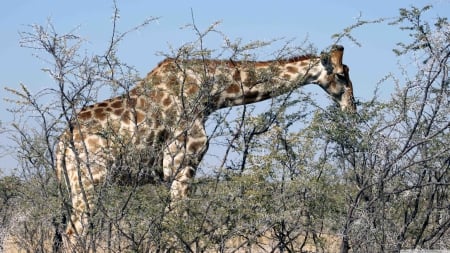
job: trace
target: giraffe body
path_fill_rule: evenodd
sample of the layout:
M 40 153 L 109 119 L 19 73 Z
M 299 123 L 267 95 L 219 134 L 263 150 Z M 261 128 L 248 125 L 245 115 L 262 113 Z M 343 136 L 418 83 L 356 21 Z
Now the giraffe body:
M 189 181 L 194 177 L 196 169 L 207 149 L 208 143 L 204 123 L 210 113 L 221 108 L 237 105 L 247 104 L 275 97 L 309 83 L 319 84 L 344 110 L 354 111 L 353 90 L 347 67 L 342 64 L 343 46 L 334 46 L 331 51 L 318 57 L 311 56 L 263 62 L 241 62 L 210 60 L 188 60 L 166 59 L 147 75 L 148 76 L 126 95 L 110 99 L 82 109 L 73 120 L 68 129 L 62 136 L 58 145 L 57 170 L 60 179 L 66 183 L 71 194 L 73 213 L 66 232 L 70 235 L 79 235 L 85 233 L 88 215 L 94 204 L 95 186 L 112 177 L 123 184 L 130 180 L 130 168 L 126 168 L 127 155 L 131 155 L 134 159 L 141 159 L 139 168 L 134 171 L 141 183 L 163 180 L 171 183 L 171 197 L 173 201 L 187 196 Z M 138 156 L 143 150 L 149 155 L 144 158 Z

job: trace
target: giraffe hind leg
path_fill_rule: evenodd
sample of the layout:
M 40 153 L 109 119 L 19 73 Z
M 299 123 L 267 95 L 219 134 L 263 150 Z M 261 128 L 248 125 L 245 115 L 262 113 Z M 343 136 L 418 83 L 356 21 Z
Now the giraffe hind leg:
M 91 219 L 92 213 L 95 207 L 94 204 L 95 192 L 94 185 L 99 183 L 104 178 L 103 173 L 99 173 L 104 170 L 100 170 L 95 166 L 91 166 L 91 169 L 98 173 L 86 173 L 89 170 L 84 166 L 80 166 L 76 169 L 75 165 L 71 170 L 68 170 L 68 174 L 71 179 L 71 193 L 72 211 L 70 219 L 67 223 L 66 232 L 71 246 L 80 245 L 83 241 L 91 228 L 92 230 Z M 79 175 L 81 175 L 81 180 L 79 180 Z M 85 174 L 91 174 L 91 177 Z

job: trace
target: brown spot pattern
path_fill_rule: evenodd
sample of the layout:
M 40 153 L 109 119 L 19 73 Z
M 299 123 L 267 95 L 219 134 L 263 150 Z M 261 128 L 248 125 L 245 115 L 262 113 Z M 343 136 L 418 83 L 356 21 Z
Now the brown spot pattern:
M 170 75 L 168 79 L 168 85 L 170 86 L 177 87 L 179 85 L 178 78 L 174 75 Z
M 115 115 L 118 116 L 122 115 L 122 114 L 124 110 L 125 109 L 116 109 L 114 112 Z
M 254 101 L 258 98 L 259 94 L 259 92 L 255 91 L 249 91 L 251 92 L 247 92 L 245 95 L 245 101 L 250 102 Z
M 170 105 L 172 102 L 171 98 L 170 97 L 166 97 L 163 101 L 163 105 L 166 107 Z
M 106 119 L 107 114 L 105 110 L 101 108 L 98 108 L 94 110 L 94 117 L 99 120 L 102 121 Z
M 240 85 L 235 84 L 231 84 L 226 90 L 226 92 L 230 94 L 234 94 L 239 93 L 239 91 L 242 89 L 238 86 Z
M 126 110 L 122 115 L 121 120 L 124 124 L 128 124 L 127 125 L 131 123 L 131 120 L 133 117 L 132 113 L 128 110 Z
M 92 112 L 90 111 L 83 111 L 78 115 L 78 119 L 82 120 L 86 120 L 92 117 Z
M 136 114 L 136 123 L 142 123 L 145 119 L 145 114 L 143 112 L 137 111 Z
M 232 76 L 234 81 L 239 82 L 241 81 L 241 74 L 240 70 L 236 69 L 233 74 L 233 76 Z
M 305 61 L 301 61 L 300 64 L 300 66 L 304 67 L 311 64 L 309 63 L 311 62 Z
M 111 104 L 112 109 L 113 108 L 121 108 L 123 103 L 121 102 L 123 101 L 118 100 L 114 102 Z
M 187 93 L 189 95 L 193 95 L 197 93 L 198 93 L 199 89 L 199 87 L 195 84 L 191 84 L 187 90 L 186 94 Z
M 74 142 L 80 142 L 81 141 L 81 137 L 79 133 L 77 132 L 73 134 L 73 138 Z
M 298 68 L 293 66 L 287 66 L 287 68 L 286 68 L 288 72 L 293 74 L 298 73 Z
M 99 149 L 100 145 L 99 144 L 99 140 L 96 138 L 91 138 L 93 137 L 89 138 L 88 137 L 87 144 L 89 147 L 91 149 L 95 151 Z
M 204 141 L 191 141 L 190 143 L 189 141 L 188 147 L 188 151 L 192 152 L 193 153 L 197 153 L 204 145 Z

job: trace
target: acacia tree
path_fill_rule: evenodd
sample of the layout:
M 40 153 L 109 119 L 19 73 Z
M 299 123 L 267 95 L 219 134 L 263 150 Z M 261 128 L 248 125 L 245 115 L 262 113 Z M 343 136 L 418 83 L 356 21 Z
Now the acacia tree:
M 413 68 L 403 68 L 403 77 L 388 76 L 383 82 L 393 81 L 398 87 L 388 102 L 380 102 L 376 97 L 371 101 L 362 103 L 359 107 L 358 116 L 350 118 L 333 113 L 323 112 L 315 116 L 322 125 L 310 125 L 325 148 L 325 158 L 337 166 L 341 177 L 340 182 L 347 186 L 343 189 L 346 204 L 341 231 L 343 237 L 341 252 L 357 252 L 368 251 L 372 252 L 399 251 L 403 249 L 444 249 L 449 247 L 448 233 L 450 222 L 449 204 L 448 200 L 450 172 L 449 127 L 449 78 L 448 73 L 450 50 L 450 26 L 445 18 L 438 18 L 434 25 L 423 20 L 424 12 L 432 7 L 401 9 L 399 19 L 392 23 L 409 32 L 412 40 L 408 43 L 399 43 L 394 52 L 399 55 L 406 55 L 413 59 Z

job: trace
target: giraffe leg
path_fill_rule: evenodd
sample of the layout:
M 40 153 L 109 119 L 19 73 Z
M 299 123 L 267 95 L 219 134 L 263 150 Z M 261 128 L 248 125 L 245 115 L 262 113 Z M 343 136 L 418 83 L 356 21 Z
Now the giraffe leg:
M 94 208 L 93 201 L 95 192 L 94 191 L 94 185 L 92 180 L 84 176 L 81 177 L 81 183 L 78 179 L 78 176 L 74 176 L 71 187 L 72 193 L 71 192 L 72 204 L 72 213 L 70 219 L 66 229 L 66 233 L 72 246 L 78 245 L 78 240 L 83 240 L 83 238 L 87 233 L 89 229 L 89 212 Z
M 164 180 L 171 183 L 170 191 L 171 201 L 173 203 L 179 200 L 187 197 L 189 189 L 189 184 L 195 173 L 195 168 L 191 166 L 183 166 L 185 158 L 187 160 L 186 151 L 183 149 L 179 149 L 175 155 L 171 152 L 165 152 L 163 163 Z
M 66 231 L 69 236 L 83 235 L 87 232 L 88 224 L 89 210 L 93 209 L 93 201 L 94 190 L 91 182 L 84 180 L 81 187 L 78 183 L 74 184 L 74 188 L 76 188 L 72 190 L 72 210 L 71 219 Z
M 67 163 L 67 182 L 70 186 L 71 203 L 72 211 L 70 219 L 67 223 L 66 231 L 67 239 L 67 245 L 68 249 L 75 249 L 79 247 L 83 247 L 84 238 L 88 234 L 89 228 L 89 219 L 90 215 L 94 209 L 94 204 L 95 192 L 94 185 L 104 180 L 105 174 L 105 170 L 102 163 L 98 163 L 103 161 L 101 157 L 95 156 L 90 157 L 91 159 L 95 159 L 96 163 L 92 163 L 89 167 L 83 162 L 77 166 L 74 157 L 76 155 L 71 152 L 67 154 L 66 161 L 72 161 Z M 78 161 L 86 161 L 85 155 L 82 153 L 77 156 L 79 157 Z
M 195 168 L 194 168 L 190 166 L 186 166 L 178 172 L 173 181 L 170 190 L 172 201 L 176 201 L 177 200 L 186 198 L 188 196 L 189 188 L 189 184 L 195 174 Z
M 187 135 L 184 141 L 185 142 L 177 140 L 170 144 L 164 152 L 163 169 L 165 180 L 172 182 L 170 191 L 172 202 L 185 198 L 188 196 L 190 182 L 194 176 L 198 165 L 207 149 L 207 138 L 206 133 L 202 125 L 197 125 L 190 130 Z

